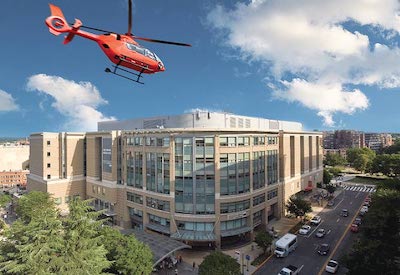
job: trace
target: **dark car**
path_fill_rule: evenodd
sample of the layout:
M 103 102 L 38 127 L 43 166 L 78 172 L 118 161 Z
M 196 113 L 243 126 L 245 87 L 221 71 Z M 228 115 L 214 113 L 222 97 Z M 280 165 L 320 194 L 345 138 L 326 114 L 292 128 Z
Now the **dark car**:
M 349 216 L 347 215 L 349 214 L 347 209 L 342 209 L 341 216 L 345 217 Z
M 328 200 L 327 206 L 331 207 L 334 206 L 335 202 L 333 199 L 329 201 Z
M 354 224 L 359 225 L 361 225 L 362 221 L 361 217 L 357 217 L 354 221 Z
M 323 245 L 322 243 L 319 247 L 318 252 L 317 250 L 318 254 L 323 255 L 327 255 L 330 249 L 330 245 L 325 243 Z

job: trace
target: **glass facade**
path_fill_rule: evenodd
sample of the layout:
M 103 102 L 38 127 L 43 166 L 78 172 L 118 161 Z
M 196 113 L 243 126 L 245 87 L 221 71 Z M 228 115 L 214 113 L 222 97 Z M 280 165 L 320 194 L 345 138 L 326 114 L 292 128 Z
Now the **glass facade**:
M 265 194 L 260 194 L 262 195 L 259 195 L 253 198 L 253 206 L 259 205 L 260 204 L 264 202 L 265 202 Z
M 110 138 L 104 138 L 103 136 L 102 141 L 102 172 L 107 173 L 112 173 L 112 139 Z
M 143 196 L 130 192 L 127 192 L 127 200 L 133 202 L 140 204 L 143 204 Z
M 267 196 L 267 200 L 270 200 L 278 196 L 278 189 L 274 189 L 269 191 L 268 190 Z
M 221 203 L 220 209 L 220 213 L 229 213 L 238 212 L 246 210 L 250 208 L 250 200 L 244 200 L 242 201 L 226 203 Z
M 140 190 L 143 186 L 143 154 L 140 152 L 135 152 L 127 155 L 127 175 L 126 182 L 128 186 L 132 186 L 136 188 L 140 188 Z
M 235 219 L 237 220 L 223 221 L 221 223 L 221 231 L 228 230 L 236 229 L 239 228 L 247 226 L 247 217 L 243 217 L 245 218 Z
M 250 153 L 233 153 L 229 154 L 220 154 L 220 191 L 221 195 L 234 195 L 249 192 L 250 190 L 250 165 L 249 160 Z
M 189 137 L 187 138 L 175 138 L 175 211 L 179 213 L 196 214 L 215 214 L 215 182 L 214 137 L 197 137 L 195 138 Z
M 264 188 L 266 180 L 265 179 L 265 154 L 264 150 L 259 152 L 253 152 L 253 189 L 255 190 L 260 188 Z
M 170 168 L 169 163 L 170 159 L 170 155 L 165 153 L 146 153 L 146 186 L 147 190 L 159 193 L 169 194 L 170 190 Z
M 169 201 L 167 201 L 156 199 L 155 198 L 147 197 L 146 200 L 146 205 L 149 207 L 160 210 L 165 211 L 170 211 L 170 205 Z
M 180 221 L 176 221 L 177 223 L 178 230 L 182 230 L 207 232 L 212 232 L 214 229 L 214 223 L 212 222 L 194 222 Z
M 268 185 L 274 184 L 278 182 L 278 150 L 268 150 L 267 153 L 267 177 Z

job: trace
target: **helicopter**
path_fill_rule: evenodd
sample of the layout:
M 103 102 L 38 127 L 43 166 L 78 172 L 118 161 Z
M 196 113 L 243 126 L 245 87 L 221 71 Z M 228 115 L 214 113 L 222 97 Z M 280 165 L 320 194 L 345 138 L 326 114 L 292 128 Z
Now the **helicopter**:
M 71 42 L 76 35 L 97 42 L 97 43 L 109 59 L 113 63 L 112 68 L 105 68 L 105 73 L 110 73 L 141 84 L 145 84 L 141 81 L 142 74 L 152 74 L 165 71 L 165 67 L 162 61 L 155 53 L 140 45 L 136 40 L 173 45 L 191 47 L 191 45 L 183 43 L 160 40 L 136 36 L 132 34 L 132 0 L 128 1 L 128 31 L 124 34 L 120 34 L 115 32 L 84 26 L 80 19 L 75 19 L 75 23 L 68 23 L 63 14 L 61 8 L 49 3 L 51 16 L 47 17 L 45 22 L 49 29 L 50 33 L 57 36 L 63 33 L 67 33 L 63 42 L 65 44 Z M 85 31 L 80 29 L 92 30 L 104 33 L 102 34 L 97 34 Z M 124 74 L 122 72 L 131 74 L 130 75 Z M 134 77 L 129 76 L 134 75 Z

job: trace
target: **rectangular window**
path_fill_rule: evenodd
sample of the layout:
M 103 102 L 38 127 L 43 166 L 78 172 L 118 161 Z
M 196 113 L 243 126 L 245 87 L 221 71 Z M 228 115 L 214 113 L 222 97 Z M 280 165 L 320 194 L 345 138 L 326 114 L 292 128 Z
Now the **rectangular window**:
M 170 210 L 170 202 L 168 201 L 161 200 L 149 197 L 147 197 L 146 200 L 146 205 L 149 207 L 160 210 L 169 212 Z
M 48 147 L 51 143 L 50 141 L 47 141 L 47 142 Z
M 221 213 L 231 213 L 236 212 L 243 211 L 250 208 L 250 200 L 246 200 L 242 201 L 229 203 L 221 203 L 221 205 L 220 209 Z
M 290 136 L 290 176 L 293 177 L 295 176 L 295 138 L 294 136 Z
M 47 179 L 51 179 L 51 175 L 49 173 L 47 176 Z
M 102 171 L 106 173 L 111 173 L 112 171 L 112 139 L 110 138 L 103 138 L 102 141 Z
M 50 157 L 51 156 L 50 152 L 47 152 L 47 157 Z
M 264 202 L 265 202 L 265 194 L 260 194 L 262 195 L 259 195 L 253 198 L 253 206 L 259 205 L 260 204 Z
M 278 189 L 274 189 L 269 191 L 268 190 L 267 196 L 267 200 L 270 200 L 278 196 Z
M 47 163 L 47 168 L 50 168 L 51 166 L 51 164 L 49 163 Z
M 133 202 L 140 204 L 143 204 L 143 196 L 130 192 L 127 192 L 127 200 Z

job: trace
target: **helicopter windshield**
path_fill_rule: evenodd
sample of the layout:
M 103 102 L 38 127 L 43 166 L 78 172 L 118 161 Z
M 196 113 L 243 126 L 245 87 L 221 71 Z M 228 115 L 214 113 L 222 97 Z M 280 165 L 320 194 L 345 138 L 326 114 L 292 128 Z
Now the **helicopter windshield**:
M 134 51 L 151 58 L 152 59 L 157 61 L 162 64 L 162 62 L 158 56 L 154 53 L 145 48 L 143 48 L 139 46 L 129 43 L 126 43 L 128 49 Z

